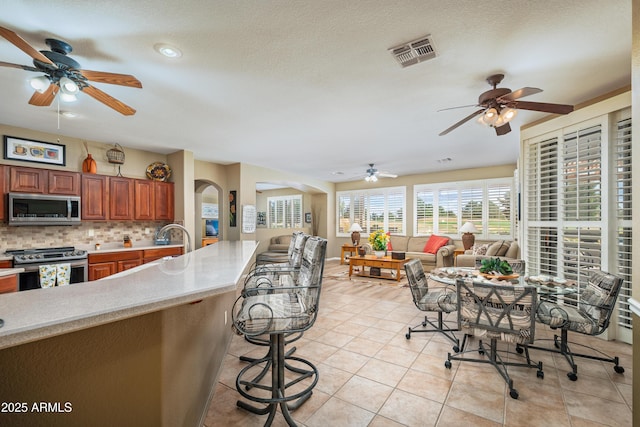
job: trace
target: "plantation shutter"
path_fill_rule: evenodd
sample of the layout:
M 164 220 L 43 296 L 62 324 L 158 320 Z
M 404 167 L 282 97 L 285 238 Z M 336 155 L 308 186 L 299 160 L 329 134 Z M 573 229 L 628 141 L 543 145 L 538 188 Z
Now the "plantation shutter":
M 482 228 L 483 208 L 483 191 L 482 187 L 476 187 L 474 188 L 464 188 L 460 190 L 460 204 L 461 208 L 460 215 L 460 224 L 456 230 L 456 234 L 461 225 L 468 221 L 472 222 L 479 230 Z
M 458 234 L 458 189 L 441 189 L 438 193 L 438 233 L 454 235 Z
M 416 231 L 417 235 L 425 234 L 426 235 L 434 234 L 434 194 L 433 190 L 417 190 L 415 194 L 415 199 L 414 208 L 416 212 Z
M 512 218 L 511 214 L 512 210 L 512 186 L 505 184 L 490 184 L 487 189 L 487 195 L 488 201 L 487 205 L 488 211 L 488 221 L 487 228 L 489 236 L 508 236 L 512 234 Z
M 614 152 L 613 158 L 615 173 L 616 217 L 617 256 L 615 260 L 616 264 L 616 273 L 624 279 L 618 300 L 618 327 L 627 330 L 632 330 L 631 313 L 628 300 L 631 296 L 632 278 L 632 189 L 631 185 L 632 173 L 631 124 L 630 111 L 626 110 L 623 118 L 618 118 L 615 131 Z
M 385 230 L 393 234 L 405 234 L 405 202 L 406 196 L 404 188 L 389 191 L 387 197 L 387 206 L 386 210 L 387 214 L 387 225 L 385 226 Z

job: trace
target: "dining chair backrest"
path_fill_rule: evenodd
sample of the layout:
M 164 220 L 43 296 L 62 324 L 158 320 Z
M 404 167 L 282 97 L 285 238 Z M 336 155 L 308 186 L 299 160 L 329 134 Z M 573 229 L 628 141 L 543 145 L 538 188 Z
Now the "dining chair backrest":
M 469 278 L 458 278 L 456 282 L 458 295 L 459 329 L 468 330 L 468 334 L 479 337 L 496 338 L 503 341 L 521 344 L 528 344 L 533 342 L 535 334 L 535 314 L 537 302 L 537 292 L 535 286 L 493 283 L 494 282 L 482 282 Z
M 428 293 L 428 283 L 421 261 L 418 259 L 411 259 L 404 266 L 406 275 L 414 302 L 419 302 Z
M 303 252 L 306 241 L 309 236 L 303 232 L 294 232 L 291 244 L 292 245 L 291 249 L 289 253 L 289 263 L 292 268 L 300 268 L 301 265 Z
M 608 328 L 611 315 L 614 310 L 617 298 L 623 283 L 623 279 L 615 275 L 599 270 L 590 271 L 588 280 L 586 284 L 580 287 L 580 304 L 578 308 L 598 323 L 598 335 Z
M 307 300 L 307 304 L 312 305 L 316 305 L 320 295 L 326 250 L 327 240 L 316 236 L 310 236 L 305 242 L 304 249 L 300 271 L 297 278 L 296 285 L 302 288 L 301 291 Z

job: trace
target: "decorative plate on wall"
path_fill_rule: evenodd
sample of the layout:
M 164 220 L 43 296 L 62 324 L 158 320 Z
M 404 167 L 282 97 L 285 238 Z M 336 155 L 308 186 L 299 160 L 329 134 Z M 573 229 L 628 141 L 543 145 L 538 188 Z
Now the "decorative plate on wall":
M 146 172 L 146 176 L 150 179 L 158 181 L 167 181 L 171 174 L 171 168 L 167 164 L 160 162 L 154 162 L 147 167 Z

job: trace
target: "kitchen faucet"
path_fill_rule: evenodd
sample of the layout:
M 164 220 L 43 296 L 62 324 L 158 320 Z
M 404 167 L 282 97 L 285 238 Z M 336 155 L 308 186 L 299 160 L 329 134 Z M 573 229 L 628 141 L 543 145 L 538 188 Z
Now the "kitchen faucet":
M 166 235 L 169 230 L 176 228 L 182 230 L 186 237 L 185 253 L 190 252 L 191 250 L 191 238 L 189 233 L 187 229 L 183 226 L 175 223 L 171 223 L 164 226 L 156 232 L 156 238 L 161 237 Z

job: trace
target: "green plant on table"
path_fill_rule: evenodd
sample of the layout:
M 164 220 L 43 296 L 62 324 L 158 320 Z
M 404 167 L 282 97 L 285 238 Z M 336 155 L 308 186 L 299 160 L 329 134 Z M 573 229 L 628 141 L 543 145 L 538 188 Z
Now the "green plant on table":
M 509 275 L 514 274 L 511 265 L 506 261 L 499 258 L 486 258 L 482 260 L 480 270 L 478 270 L 482 273 L 488 274 L 505 275 Z

